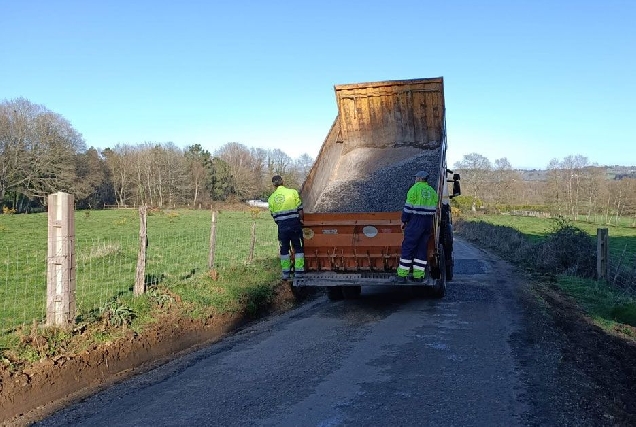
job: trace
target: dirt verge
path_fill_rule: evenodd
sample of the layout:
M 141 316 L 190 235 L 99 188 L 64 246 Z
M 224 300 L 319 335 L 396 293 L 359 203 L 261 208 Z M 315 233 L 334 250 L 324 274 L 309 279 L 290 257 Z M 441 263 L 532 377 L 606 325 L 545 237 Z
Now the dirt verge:
M 558 391 L 550 394 L 549 401 L 539 402 L 539 406 L 562 414 L 570 412 L 578 414 L 587 414 L 585 420 L 579 420 L 581 425 L 636 426 L 636 343 L 632 337 L 636 331 L 632 326 L 622 325 L 609 332 L 601 328 L 588 317 L 572 298 L 563 294 L 554 284 L 541 284 L 534 287 L 534 292 L 545 304 L 544 309 L 550 319 L 548 325 L 536 320 L 542 316 L 535 316 L 534 342 L 546 347 L 546 341 L 553 341 L 558 350 L 559 358 L 554 376 L 550 378 L 543 378 L 543 383 L 553 382 L 558 384 Z M 570 425 L 577 425 L 571 418 L 562 420 Z M 569 394 L 575 395 L 577 399 L 568 399 Z
M 81 399 L 127 378 L 149 370 L 170 360 L 219 340 L 262 316 L 283 312 L 294 307 L 297 303 L 288 286 L 282 285 L 276 289 L 273 300 L 266 306 L 260 308 L 257 316 L 244 313 L 230 313 L 199 320 L 186 319 L 165 315 L 141 334 L 130 332 L 117 341 L 96 346 L 80 354 L 66 355 L 36 363 L 17 373 L 5 371 L 0 372 L 0 420 L 3 426 L 21 426 L 37 421 L 70 403 Z

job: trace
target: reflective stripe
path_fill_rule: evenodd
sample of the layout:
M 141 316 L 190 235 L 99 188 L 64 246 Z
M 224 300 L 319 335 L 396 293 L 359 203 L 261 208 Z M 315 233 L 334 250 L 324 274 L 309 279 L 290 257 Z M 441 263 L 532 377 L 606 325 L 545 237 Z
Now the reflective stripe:
M 436 212 L 436 208 L 410 208 L 404 207 L 404 212 L 416 215 L 434 215 Z
M 295 213 L 296 214 L 298 213 L 298 209 L 301 209 L 299 208 L 295 209 L 291 209 L 272 213 L 272 216 L 276 217 L 281 216 L 288 215 L 286 214 L 291 214 Z
M 400 258 L 399 263 L 405 265 L 410 265 L 413 261 L 411 260 Z
M 274 219 L 276 223 L 291 219 L 299 219 L 300 217 L 298 213 L 295 213 L 291 214 L 283 216 L 274 216 Z
M 296 253 L 295 256 L 295 260 L 294 258 L 295 263 L 294 267 L 296 272 L 304 272 L 304 253 Z
M 414 259 L 414 265 L 421 266 L 425 267 L 427 265 L 427 261 L 425 260 L 418 259 Z

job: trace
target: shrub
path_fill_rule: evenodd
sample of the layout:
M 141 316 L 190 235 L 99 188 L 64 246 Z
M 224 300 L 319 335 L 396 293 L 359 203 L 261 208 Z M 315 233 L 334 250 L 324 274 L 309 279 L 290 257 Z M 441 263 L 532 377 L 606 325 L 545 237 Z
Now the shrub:
M 466 239 L 477 243 L 481 246 L 491 249 L 503 257 L 512 262 L 528 266 L 542 273 L 555 274 L 563 274 L 582 277 L 594 277 L 596 272 L 596 246 L 593 238 L 580 229 L 575 227 L 565 219 L 561 217 L 556 219 L 555 226 L 543 240 L 537 243 L 533 243 L 521 232 L 511 227 L 495 225 L 482 221 L 457 221 L 455 225 L 455 231 Z
M 538 244 L 536 264 L 539 271 L 590 278 L 595 276 L 596 268 L 596 246 L 594 240 L 584 231 L 574 226 L 566 219 L 558 216 L 555 221 L 555 225 L 544 241 Z

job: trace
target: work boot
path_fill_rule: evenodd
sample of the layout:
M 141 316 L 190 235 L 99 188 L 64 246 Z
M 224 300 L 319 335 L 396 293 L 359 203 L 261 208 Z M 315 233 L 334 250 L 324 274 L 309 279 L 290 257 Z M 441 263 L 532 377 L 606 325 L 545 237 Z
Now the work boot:
M 408 280 L 406 276 L 394 276 L 391 281 L 391 282 L 401 284 L 405 284 L 409 281 Z
M 422 283 L 424 282 L 424 278 L 423 277 L 417 278 L 414 277 L 410 280 L 414 283 Z

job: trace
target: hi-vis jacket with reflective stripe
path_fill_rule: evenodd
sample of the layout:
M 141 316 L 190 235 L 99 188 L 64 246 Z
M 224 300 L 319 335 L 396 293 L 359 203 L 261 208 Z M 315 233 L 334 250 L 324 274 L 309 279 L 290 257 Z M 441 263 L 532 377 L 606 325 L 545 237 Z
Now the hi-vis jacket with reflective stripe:
M 287 188 L 281 184 L 268 199 L 268 203 L 271 214 L 277 224 L 284 223 L 289 220 L 300 220 L 300 216 L 299 211 L 303 209 L 300 197 L 296 190 Z
M 403 210 L 401 219 L 404 224 L 415 217 L 433 216 L 436 211 L 438 200 L 438 196 L 435 190 L 426 182 L 421 181 L 416 183 L 408 190 L 406 201 Z

